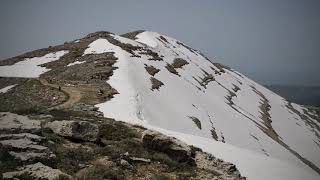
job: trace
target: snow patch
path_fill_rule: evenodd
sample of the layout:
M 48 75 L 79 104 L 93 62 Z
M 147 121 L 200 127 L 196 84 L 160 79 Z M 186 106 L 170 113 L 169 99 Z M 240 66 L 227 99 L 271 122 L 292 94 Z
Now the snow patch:
M 76 61 L 72 63 L 70 63 L 67 65 L 68 67 L 71 66 L 78 64 L 81 64 L 86 62 L 84 61 Z
M 62 50 L 63 51 L 52 52 L 54 53 L 49 53 L 45 55 L 40 57 L 26 58 L 22 61 L 16 63 L 12 65 L 4 66 L 0 66 L 0 77 L 19 77 L 36 78 L 40 76 L 42 74 L 50 70 L 45 67 L 38 66 L 49 62 L 50 62 L 58 60 L 64 55 L 69 52 L 68 51 Z
M 9 91 L 11 89 L 17 85 L 18 84 L 13 84 L 15 85 L 10 85 L 1 89 L 0 88 L 0 93 L 5 93 Z
M 158 33 L 146 31 L 141 33 L 140 33 L 136 36 L 137 40 L 136 41 L 140 42 L 154 48 L 157 47 L 158 43 L 154 39 L 155 36 L 158 36 Z

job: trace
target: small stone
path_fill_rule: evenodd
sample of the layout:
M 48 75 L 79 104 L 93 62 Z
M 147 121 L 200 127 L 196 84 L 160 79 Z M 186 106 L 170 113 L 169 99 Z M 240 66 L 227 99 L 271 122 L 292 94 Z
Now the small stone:
M 128 169 L 133 169 L 133 166 L 127 161 L 123 159 L 120 160 L 120 164 L 123 168 L 124 167 Z
M 152 161 L 150 159 L 140 158 L 135 157 L 131 157 L 130 159 L 131 161 L 140 162 L 149 163 Z
M 81 163 L 77 166 L 80 168 L 85 168 L 87 166 L 85 164 Z

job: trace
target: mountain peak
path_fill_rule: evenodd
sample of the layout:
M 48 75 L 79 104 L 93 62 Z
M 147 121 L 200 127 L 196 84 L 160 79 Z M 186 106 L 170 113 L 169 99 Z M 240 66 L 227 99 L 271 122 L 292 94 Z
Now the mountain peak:
M 0 62 L 0 77 L 20 77 L 37 78 L 45 82 L 50 82 L 68 90 L 71 86 L 77 95 L 71 95 L 75 102 L 68 102 L 65 108 L 71 108 L 77 102 L 93 105 L 101 111 L 105 117 L 159 131 L 182 140 L 192 145 L 202 148 L 209 153 L 218 154 L 220 158 L 233 162 L 250 178 L 257 179 L 273 174 L 279 175 L 278 179 L 283 179 L 285 175 L 280 176 L 283 171 L 283 166 L 289 166 L 292 172 L 299 173 L 311 178 L 317 177 L 320 172 L 320 141 L 319 137 L 320 129 L 319 116 L 311 109 L 287 101 L 283 98 L 248 78 L 242 74 L 222 64 L 211 61 L 200 52 L 173 38 L 151 31 L 138 30 L 120 36 L 106 31 L 101 31 L 89 34 L 83 38 L 60 45 L 31 52 Z M 244 157 L 248 159 L 257 158 L 261 161 L 252 161 L 250 167 Z M 265 171 L 255 172 L 254 166 L 258 166 Z M 244 158 L 234 157 L 234 153 L 240 153 Z M 77 92 L 77 88 L 86 92 Z M 217 148 L 226 152 L 217 152 Z M 93 95 L 88 92 L 99 92 Z

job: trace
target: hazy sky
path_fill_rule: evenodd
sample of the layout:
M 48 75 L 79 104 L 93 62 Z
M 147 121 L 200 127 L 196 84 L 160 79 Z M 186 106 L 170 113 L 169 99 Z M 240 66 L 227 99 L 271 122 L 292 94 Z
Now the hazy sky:
M 89 33 L 100 30 L 106 30 L 119 34 L 140 29 L 155 31 L 171 36 L 186 43 L 196 49 L 200 50 L 210 58 L 227 65 L 239 71 L 262 84 L 273 84 L 320 85 L 320 0 L 180 0 L 155 0 L 100 1 L 73 1 L 69 0 L 61 1 L 37 0 L 39 1 L 0 0 L 0 60 L 32 50 L 58 44 L 81 37 Z

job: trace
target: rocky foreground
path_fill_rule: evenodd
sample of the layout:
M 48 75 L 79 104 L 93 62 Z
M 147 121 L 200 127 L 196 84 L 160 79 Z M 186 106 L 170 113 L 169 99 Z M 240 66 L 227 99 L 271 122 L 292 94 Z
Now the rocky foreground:
M 209 154 L 203 152 L 199 149 L 188 145 L 176 139 L 151 130 L 147 130 L 142 127 L 133 126 L 110 119 L 99 117 L 99 113 L 81 113 L 74 111 L 54 110 L 47 114 L 19 115 L 12 113 L 4 112 L 0 113 L 0 160 L 1 158 L 0 168 L 2 179 L 123 179 L 235 179 L 246 179 L 240 175 L 235 165 L 220 160 Z M 95 112 L 94 108 L 90 111 Z

